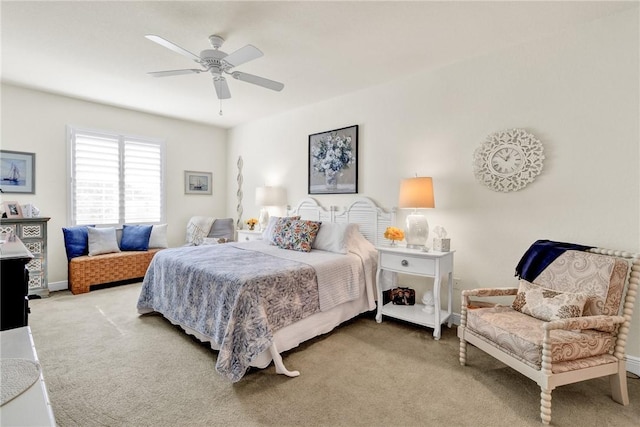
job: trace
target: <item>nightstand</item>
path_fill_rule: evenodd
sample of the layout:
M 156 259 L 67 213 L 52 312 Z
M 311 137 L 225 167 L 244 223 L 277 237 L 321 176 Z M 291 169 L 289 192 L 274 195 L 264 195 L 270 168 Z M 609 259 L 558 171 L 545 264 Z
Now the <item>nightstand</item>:
M 262 240 L 262 231 L 252 230 L 237 230 L 237 241 L 240 242 L 249 241 Z
M 443 252 L 415 250 L 402 247 L 381 246 L 376 248 L 378 252 L 377 288 L 378 302 L 376 321 L 380 324 L 384 315 L 435 329 L 433 333 L 434 339 L 439 340 L 441 335 L 441 325 L 447 321 L 450 328 L 452 321 L 453 266 L 453 252 Z M 423 311 L 424 305 L 420 303 L 422 296 L 416 294 L 416 304 L 411 306 L 401 305 L 395 305 L 391 302 L 383 305 L 383 289 L 385 285 L 382 280 L 383 271 L 389 271 L 393 274 L 390 288 L 397 286 L 397 273 L 417 276 L 430 277 L 434 278 L 433 292 L 435 309 L 433 313 Z M 443 276 L 446 276 L 448 289 L 447 296 L 447 310 L 441 310 L 441 286 Z

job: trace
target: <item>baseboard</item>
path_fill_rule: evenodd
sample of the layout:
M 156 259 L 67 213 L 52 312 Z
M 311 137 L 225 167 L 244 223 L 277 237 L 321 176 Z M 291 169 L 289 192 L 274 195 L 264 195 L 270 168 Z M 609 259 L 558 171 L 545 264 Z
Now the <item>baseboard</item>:
M 64 290 L 68 290 L 68 281 L 66 280 L 64 281 L 54 282 L 48 284 L 48 288 L 50 292 L 60 291 Z
M 625 358 L 627 371 L 634 374 L 638 376 L 640 376 L 640 357 L 632 356 L 627 355 Z
M 640 377 L 640 357 L 626 355 L 625 359 L 627 371 Z M 456 325 L 460 325 L 460 314 L 456 313 L 452 313 L 452 323 Z

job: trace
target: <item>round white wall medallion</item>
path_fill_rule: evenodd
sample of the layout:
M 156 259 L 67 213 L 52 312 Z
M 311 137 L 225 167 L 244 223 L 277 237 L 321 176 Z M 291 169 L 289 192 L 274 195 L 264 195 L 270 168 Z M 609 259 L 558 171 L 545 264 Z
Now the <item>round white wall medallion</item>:
M 488 136 L 485 142 L 480 145 L 474 152 L 473 161 L 474 173 L 477 179 L 483 184 L 495 191 L 503 192 L 518 191 L 534 180 L 542 172 L 544 156 L 542 143 L 534 136 L 523 129 L 512 129 L 494 133 Z

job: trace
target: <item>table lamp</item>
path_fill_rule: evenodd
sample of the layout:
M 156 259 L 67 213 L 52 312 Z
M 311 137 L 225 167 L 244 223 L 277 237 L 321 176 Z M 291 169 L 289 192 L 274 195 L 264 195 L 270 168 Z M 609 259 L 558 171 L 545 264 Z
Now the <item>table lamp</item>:
M 405 238 L 408 248 L 421 248 L 426 246 L 429 233 L 429 227 L 427 219 L 424 215 L 418 214 L 417 209 L 431 208 L 435 208 L 432 177 L 416 177 L 405 179 L 401 181 L 399 201 L 399 208 L 404 209 L 413 209 L 413 211 L 406 219 L 406 229 Z
M 265 230 L 269 221 L 269 216 L 268 207 L 273 206 L 282 206 L 286 205 L 286 191 L 283 187 L 267 186 L 256 188 L 256 195 L 255 199 L 256 205 L 261 206 L 261 210 L 258 222 L 260 232 Z

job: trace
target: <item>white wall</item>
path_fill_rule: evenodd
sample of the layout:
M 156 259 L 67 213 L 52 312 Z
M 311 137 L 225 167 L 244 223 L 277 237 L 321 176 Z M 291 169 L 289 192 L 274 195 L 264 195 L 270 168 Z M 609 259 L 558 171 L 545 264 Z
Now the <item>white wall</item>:
M 162 117 L 3 84 L 1 96 L 1 125 L 1 149 L 36 153 L 36 191 L 35 195 L 3 194 L 3 200 L 16 200 L 22 204 L 31 203 L 39 208 L 42 216 L 52 217 L 48 224 L 48 271 L 49 283 L 67 281 L 67 264 L 61 227 L 67 226 L 68 211 L 67 206 L 68 186 L 66 182 L 67 171 L 66 125 L 71 125 L 162 139 L 166 140 L 166 198 L 169 246 L 178 246 L 184 243 L 187 220 L 193 215 L 224 216 L 226 207 L 227 175 L 226 130 L 209 126 Z M 184 195 L 184 170 L 207 171 L 213 172 L 213 195 Z
M 266 184 L 286 186 L 290 205 L 307 195 L 308 134 L 359 124 L 359 195 L 369 196 L 385 207 L 396 207 L 400 179 L 416 174 L 434 177 L 436 208 L 426 212 L 431 226 L 442 225 L 449 231 L 455 253 L 455 276 L 461 279 L 454 307 L 459 307 L 459 289 L 487 286 L 515 286 L 514 269 L 524 251 L 536 239 L 554 239 L 640 252 L 639 103 L 639 41 L 637 11 L 631 11 L 586 25 L 580 29 L 416 75 L 400 78 L 392 83 L 240 126 L 229 132 L 227 211 L 233 217 L 236 205 L 235 163 L 239 155 L 244 158 L 244 218 L 259 215 L 253 199 L 256 186 Z M 524 128 L 538 137 L 545 147 L 545 167 L 538 179 L 520 192 L 495 193 L 475 181 L 471 164 L 473 151 L 490 133 L 514 127 Z M 640 358 L 640 307 L 636 307 L 628 349 L 630 355 Z M 315 196 L 324 205 L 346 206 L 353 197 L 349 195 Z

